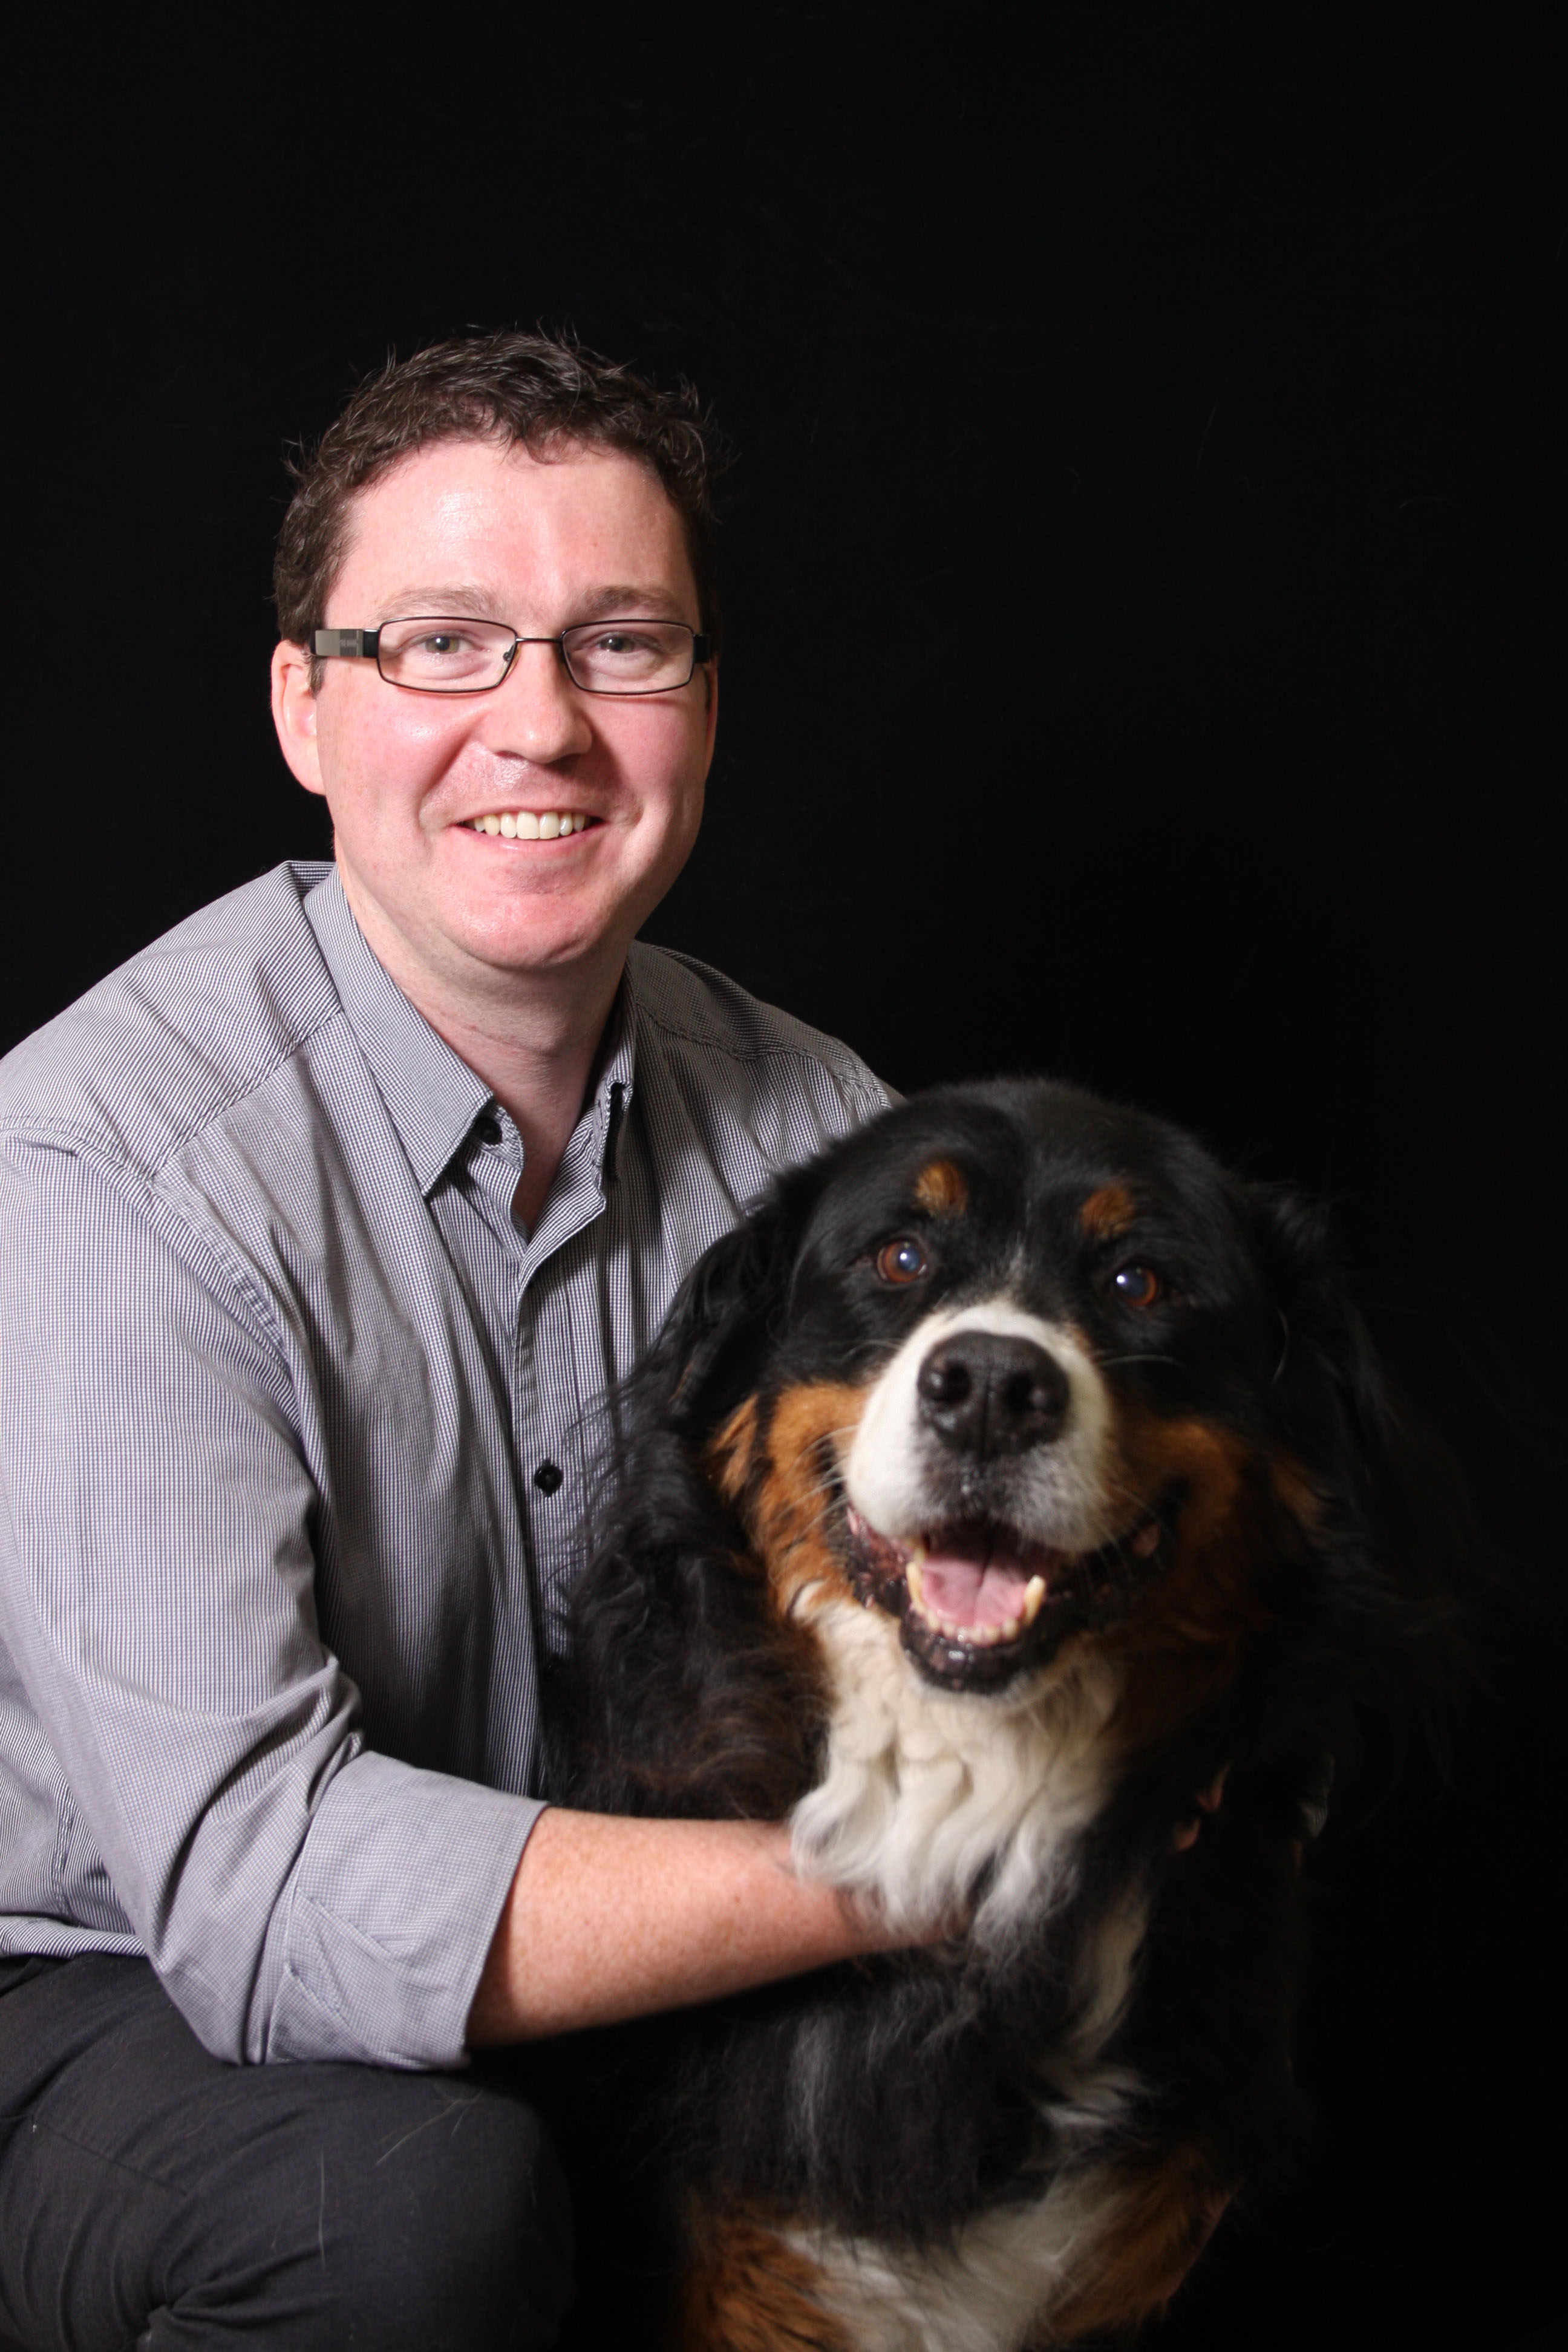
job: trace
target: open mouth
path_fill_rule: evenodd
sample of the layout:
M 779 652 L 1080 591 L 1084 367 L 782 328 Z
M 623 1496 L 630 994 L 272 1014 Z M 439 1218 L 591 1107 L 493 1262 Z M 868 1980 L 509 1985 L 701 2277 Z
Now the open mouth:
M 1136 1574 L 1152 1563 L 1165 1535 L 1164 1517 L 1155 1509 L 1093 1552 L 1074 1554 L 1034 1541 L 1005 1527 L 984 1521 L 948 1523 L 907 1544 L 884 1536 L 845 1504 L 851 1582 L 858 1599 L 900 1619 L 903 1646 L 927 1676 L 949 1689 L 996 1689 L 1024 1669 L 1046 1664 L 1071 1632 L 1114 1618 L 1130 1600 Z

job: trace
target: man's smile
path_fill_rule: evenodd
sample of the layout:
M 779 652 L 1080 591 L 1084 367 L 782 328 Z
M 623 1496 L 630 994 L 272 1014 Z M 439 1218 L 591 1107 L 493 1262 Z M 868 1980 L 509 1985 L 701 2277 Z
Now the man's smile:
M 461 821 L 468 828 L 487 835 L 509 840 L 548 841 L 567 837 L 601 824 L 603 821 L 584 812 L 509 809 L 487 814 Z

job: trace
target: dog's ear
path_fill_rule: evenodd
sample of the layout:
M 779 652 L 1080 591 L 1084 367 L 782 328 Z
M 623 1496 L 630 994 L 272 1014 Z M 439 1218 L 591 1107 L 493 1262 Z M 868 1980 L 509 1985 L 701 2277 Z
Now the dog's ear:
M 1279 1355 L 1269 1375 L 1270 1392 L 1286 1449 L 1305 1472 L 1315 1496 L 1309 1514 L 1342 1572 L 1352 1608 L 1358 1579 L 1365 1578 L 1369 1639 L 1378 1622 L 1409 1635 L 1413 1681 L 1426 1681 L 1430 1709 L 1411 1691 L 1434 1733 L 1445 1710 L 1438 1693 L 1466 1678 L 1458 1628 L 1472 1601 L 1486 1553 L 1463 1475 L 1448 1448 L 1422 1417 L 1386 1369 L 1352 1297 L 1324 1210 L 1288 1190 L 1257 1185 L 1247 1190 L 1254 1233 L 1277 1324 L 1268 1339 Z M 1373 1596 L 1374 1583 L 1384 1588 L 1381 1605 Z
M 710 1247 L 681 1284 L 655 1346 L 635 1380 L 644 1407 L 684 1434 L 711 1427 L 754 1387 L 768 1340 L 788 1299 L 799 1242 L 815 1191 L 799 1174 L 778 1181 L 747 1220 Z
M 662 1816 L 781 1818 L 813 1782 L 818 1720 L 811 1657 L 771 1619 L 765 1579 L 752 1570 L 742 1518 L 707 1472 L 706 1441 L 759 1382 L 770 1331 L 786 1301 L 816 1181 L 807 1173 L 779 1181 L 751 1218 L 710 1246 L 681 1284 L 657 1342 L 630 1381 L 617 1437 L 618 1475 L 606 1481 L 594 1557 L 574 1594 L 571 1662 L 556 1675 L 552 1696 L 558 1798 L 595 1810 Z

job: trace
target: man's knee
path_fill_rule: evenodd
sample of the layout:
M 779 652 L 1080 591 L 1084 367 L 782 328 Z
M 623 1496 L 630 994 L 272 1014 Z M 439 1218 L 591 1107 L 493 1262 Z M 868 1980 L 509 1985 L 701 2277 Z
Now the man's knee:
M 351 2080 L 321 2084 L 326 2095 L 258 2161 L 268 2175 L 263 2202 L 273 2218 L 267 2243 L 230 2242 L 234 2262 L 226 2279 L 210 2260 L 148 2330 L 148 2352 L 167 2352 L 202 2341 L 199 2325 L 223 2304 L 231 2326 L 248 2302 L 247 2322 L 268 2339 L 331 2347 L 362 2342 L 381 2351 L 525 2352 L 552 2345 L 571 2289 L 572 2219 L 562 2169 L 537 2115 L 521 2100 L 454 2076 L 383 2075 L 332 2069 Z
M 379 2347 L 529 2347 L 551 2345 L 571 2293 L 573 2231 L 567 2187 L 554 2150 L 535 2112 L 521 2100 L 451 2077 L 429 2077 L 425 2084 L 437 2110 L 427 2121 L 414 2121 L 374 2151 L 335 2200 L 328 2186 L 328 2260 L 353 2275 L 352 2300 L 355 2312 L 378 2315 L 373 2340 Z
M 467 2352 L 550 2345 L 569 2294 L 572 2230 L 563 2172 L 521 2078 L 405 2074 L 345 2065 L 223 2066 L 202 2050 L 143 1964 L 91 1958 L 54 1966 L 7 1993 L 0 2047 L 10 2131 L 0 2135 L 0 2332 L 28 2345 L 142 2343 L 162 2352 L 191 2352 L 243 2332 L 292 2352 L 449 2345 Z

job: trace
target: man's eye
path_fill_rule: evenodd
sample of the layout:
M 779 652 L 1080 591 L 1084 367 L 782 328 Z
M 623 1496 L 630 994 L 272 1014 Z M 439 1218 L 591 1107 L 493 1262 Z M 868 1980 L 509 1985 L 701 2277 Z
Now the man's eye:
M 928 1260 L 921 1244 L 912 1237 L 903 1236 L 888 1242 L 879 1249 L 875 1261 L 876 1273 L 882 1281 L 895 1286 L 910 1284 L 919 1279 L 928 1269 Z
M 1166 1282 L 1157 1270 L 1142 1263 L 1134 1263 L 1118 1268 L 1112 1278 L 1113 1287 L 1121 1303 L 1141 1309 L 1147 1309 L 1161 1300 L 1167 1293 Z

